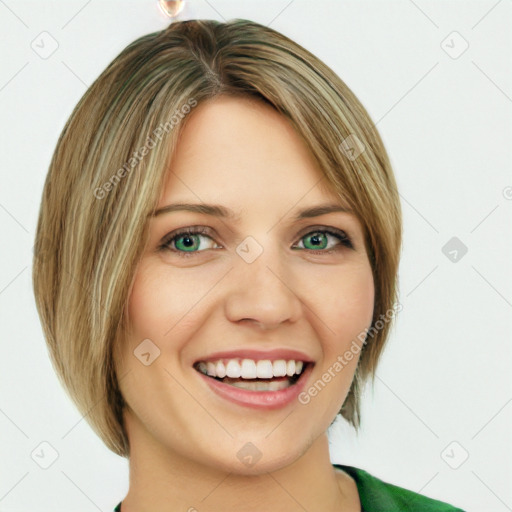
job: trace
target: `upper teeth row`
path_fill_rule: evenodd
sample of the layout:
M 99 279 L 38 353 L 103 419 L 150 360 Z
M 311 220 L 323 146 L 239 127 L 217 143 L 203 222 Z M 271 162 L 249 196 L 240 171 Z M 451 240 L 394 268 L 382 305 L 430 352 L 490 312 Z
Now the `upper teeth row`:
M 198 362 L 198 370 L 209 376 L 222 378 L 226 377 L 247 379 L 280 377 L 287 376 L 291 377 L 295 374 L 301 374 L 303 367 L 303 362 L 292 360 L 277 360 L 273 361 L 267 360 L 262 360 L 256 361 L 249 359 L 242 359 L 240 364 L 240 359 L 230 359 L 225 363 L 221 360 L 214 362 Z

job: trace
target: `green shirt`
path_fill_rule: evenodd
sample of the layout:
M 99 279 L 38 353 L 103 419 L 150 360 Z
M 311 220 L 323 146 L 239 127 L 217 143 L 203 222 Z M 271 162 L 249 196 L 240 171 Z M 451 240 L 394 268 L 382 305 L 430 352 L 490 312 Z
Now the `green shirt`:
M 355 467 L 336 464 L 332 465 L 341 469 L 350 475 L 356 483 L 358 490 L 362 509 L 361 512 L 466 512 L 461 509 L 441 501 L 436 500 L 398 486 L 385 482 L 363 470 Z
M 361 512 L 464 512 L 463 510 L 446 503 L 425 496 L 398 486 L 385 482 L 363 470 L 352 466 L 348 466 L 337 464 L 333 464 L 333 466 L 342 470 L 349 474 L 354 480 L 358 489 L 361 505 Z M 119 503 L 113 512 L 122 512 L 121 507 L 121 503 Z

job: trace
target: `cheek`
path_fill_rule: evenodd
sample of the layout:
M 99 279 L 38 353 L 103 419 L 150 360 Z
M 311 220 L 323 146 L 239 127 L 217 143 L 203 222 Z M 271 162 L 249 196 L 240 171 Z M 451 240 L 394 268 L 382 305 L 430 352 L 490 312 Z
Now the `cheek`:
M 165 276 L 161 272 L 158 277 L 146 263 L 142 262 L 137 270 L 127 305 L 126 314 L 127 332 L 122 344 L 123 359 L 132 370 L 143 371 L 134 355 L 143 340 L 150 340 L 161 351 L 155 361 L 159 363 L 168 358 L 165 348 L 165 341 L 170 335 L 169 331 L 173 326 L 173 319 L 177 316 L 172 312 L 176 310 L 179 301 L 176 296 L 171 294 Z M 156 348 L 151 348 L 156 353 Z
M 324 286 L 315 287 L 315 292 L 312 300 L 318 317 L 325 323 L 327 336 L 329 346 L 335 346 L 339 348 L 354 339 L 366 328 L 370 326 L 373 315 L 375 294 L 373 277 L 370 265 L 367 263 L 351 267 L 349 272 L 341 269 L 339 273 L 330 275 L 328 279 L 323 279 Z
M 163 304 L 163 291 L 161 287 L 155 287 L 154 283 L 155 279 L 142 267 L 137 273 L 129 300 L 128 307 L 128 311 L 129 323 L 133 332 L 139 333 L 147 328 L 147 326 L 155 326 L 159 323 L 156 322 L 159 317 L 162 322 L 161 311 Z
M 370 263 L 351 267 L 349 272 L 340 269 L 339 274 L 331 274 L 330 280 L 323 279 L 328 284 L 322 295 L 319 290 L 315 292 L 311 309 L 314 309 L 314 324 L 322 346 L 322 359 L 316 369 L 317 374 L 311 387 L 306 389 L 299 398 L 299 402 L 315 407 L 315 415 L 319 425 L 328 426 L 343 404 L 351 385 L 359 359 L 366 332 L 372 321 L 374 306 L 374 283 Z
M 168 272 L 149 262 L 141 265 L 136 275 L 128 304 L 128 322 L 134 335 L 149 337 L 152 335 L 161 340 L 168 339 L 174 327 L 178 323 L 182 324 L 198 299 L 206 293 L 199 284 L 201 280 L 196 277 L 192 278 L 185 272 L 178 273 Z
M 155 343 L 160 350 L 159 362 L 167 364 L 177 362 L 188 341 L 201 326 L 208 307 L 210 297 L 208 293 L 215 285 L 218 278 L 214 273 L 202 273 L 196 268 L 173 271 L 153 261 L 142 261 L 136 273 L 127 306 L 127 319 L 128 331 L 123 347 L 124 354 L 134 366 L 132 353 L 143 340 L 149 339 Z

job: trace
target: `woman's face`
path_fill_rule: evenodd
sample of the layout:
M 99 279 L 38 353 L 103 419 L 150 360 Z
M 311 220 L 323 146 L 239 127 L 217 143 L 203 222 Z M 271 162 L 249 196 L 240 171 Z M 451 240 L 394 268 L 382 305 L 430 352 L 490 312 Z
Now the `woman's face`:
M 158 208 L 174 204 L 210 204 L 232 213 L 233 217 L 176 209 L 158 214 L 149 222 L 150 242 L 137 269 L 128 305 L 129 329 L 117 364 L 122 394 L 128 406 L 125 415 L 132 454 L 140 449 L 157 456 L 179 458 L 231 472 L 255 474 L 283 467 L 298 459 L 331 424 L 347 395 L 359 357 L 360 333 L 371 324 L 374 300 L 374 285 L 361 224 L 352 213 L 340 211 L 300 217 L 300 211 L 325 205 L 341 205 L 305 145 L 285 118 L 263 103 L 245 98 L 220 97 L 196 107 L 189 115 L 178 144 Z M 204 371 L 228 372 L 234 380 L 239 370 L 247 377 L 267 371 L 301 371 L 288 360 L 309 361 L 297 383 L 290 387 L 289 376 L 273 378 L 275 387 L 287 386 L 283 391 L 248 391 L 203 374 L 195 367 L 200 360 Z M 194 227 L 204 229 L 203 233 L 174 236 L 174 231 Z M 235 382 L 255 382 L 246 377 Z M 222 358 L 219 352 L 232 352 Z

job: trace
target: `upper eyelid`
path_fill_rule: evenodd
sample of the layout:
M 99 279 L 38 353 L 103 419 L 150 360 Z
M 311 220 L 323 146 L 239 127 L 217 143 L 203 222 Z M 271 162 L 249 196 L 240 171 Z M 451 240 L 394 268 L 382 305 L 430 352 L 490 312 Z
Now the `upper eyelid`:
M 207 235 L 214 234 L 218 233 L 218 230 L 209 226 L 201 224 L 191 224 L 189 225 L 174 229 L 169 231 L 165 236 L 168 236 L 172 234 L 176 234 L 181 232 L 185 232 L 197 230 L 204 230 L 204 232 L 196 233 Z M 300 229 L 298 233 L 294 236 L 300 236 L 301 234 L 308 233 L 315 230 L 323 230 L 330 229 L 337 230 L 341 231 L 345 233 L 349 236 L 349 232 L 353 232 L 351 228 L 349 229 L 327 224 L 316 224 L 314 225 L 305 227 Z M 230 233 L 237 233 L 231 229 L 230 229 L 229 230 Z M 240 235 L 243 237 L 248 235 Z
M 165 245 L 170 244 L 173 239 L 181 235 L 191 232 L 192 234 L 205 236 L 213 240 L 217 232 L 215 229 L 204 225 L 195 224 L 172 230 L 163 237 L 161 244 Z M 340 235 L 344 234 L 351 243 L 354 243 L 354 238 L 347 230 L 339 227 L 318 224 L 311 226 L 305 227 L 296 234 L 294 240 L 298 238 L 299 240 L 306 235 L 316 231 L 327 231 L 331 230 L 335 232 L 340 231 Z M 334 237 L 337 233 L 330 235 Z M 197 230 L 199 232 L 193 232 Z

